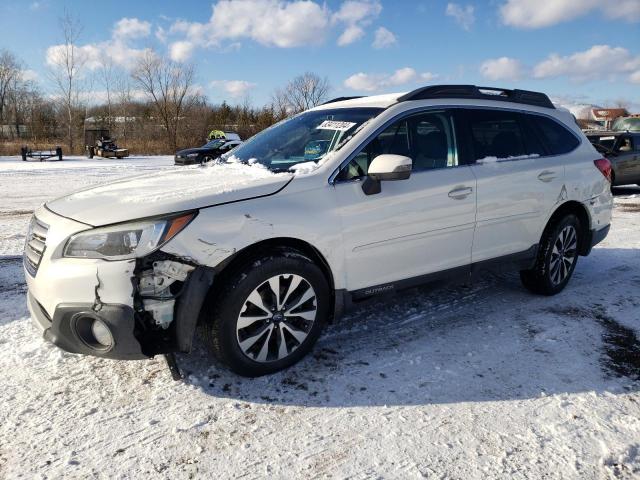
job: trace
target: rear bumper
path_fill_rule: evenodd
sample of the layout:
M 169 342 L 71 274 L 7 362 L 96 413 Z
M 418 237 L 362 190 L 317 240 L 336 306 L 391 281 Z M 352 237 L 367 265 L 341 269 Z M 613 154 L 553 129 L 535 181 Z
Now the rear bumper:
M 610 224 L 605 227 L 598 230 L 594 229 L 589 232 L 587 246 L 587 250 L 585 251 L 585 255 L 588 255 L 591 251 L 593 247 L 605 239 L 609 232 L 610 228 Z

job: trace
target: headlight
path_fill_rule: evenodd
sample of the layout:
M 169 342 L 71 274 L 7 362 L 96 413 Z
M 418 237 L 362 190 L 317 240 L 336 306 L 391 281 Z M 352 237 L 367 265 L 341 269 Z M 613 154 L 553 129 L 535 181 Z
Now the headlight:
M 63 257 L 115 260 L 128 259 L 147 255 L 163 245 L 185 228 L 194 217 L 195 212 L 183 215 L 160 219 L 145 220 L 106 227 L 97 228 L 85 231 L 72 236 L 68 241 L 63 252 Z

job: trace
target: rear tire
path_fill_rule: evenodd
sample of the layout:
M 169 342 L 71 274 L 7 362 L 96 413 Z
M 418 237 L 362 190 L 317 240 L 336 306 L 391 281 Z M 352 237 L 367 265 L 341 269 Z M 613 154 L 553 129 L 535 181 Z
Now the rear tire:
M 581 227 L 579 219 L 572 213 L 559 219 L 545 229 L 539 245 L 535 266 L 530 270 L 520 271 L 520 278 L 525 287 L 534 293 L 544 295 L 554 295 L 562 291 L 570 280 L 578 260 L 579 242 L 581 235 Z
M 330 313 L 331 297 L 326 279 L 321 269 L 305 256 L 294 251 L 282 251 L 251 258 L 227 277 L 213 300 L 212 314 L 206 327 L 207 341 L 216 357 L 236 373 L 243 376 L 254 377 L 273 373 L 295 364 L 310 351 L 320 335 L 322 328 Z

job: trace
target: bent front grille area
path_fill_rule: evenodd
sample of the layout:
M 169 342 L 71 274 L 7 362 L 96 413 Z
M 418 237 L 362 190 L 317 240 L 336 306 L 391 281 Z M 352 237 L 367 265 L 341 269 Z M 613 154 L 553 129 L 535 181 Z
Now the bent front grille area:
M 33 216 L 30 223 L 24 250 L 23 260 L 26 269 L 32 276 L 36 275 L 41 260 L 46 247 L 46 240 L 49 227 L 34 216 Z

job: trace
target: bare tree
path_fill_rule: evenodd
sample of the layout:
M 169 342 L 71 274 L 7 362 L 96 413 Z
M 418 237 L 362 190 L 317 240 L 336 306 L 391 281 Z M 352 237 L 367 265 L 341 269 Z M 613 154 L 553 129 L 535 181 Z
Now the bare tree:
M 127 138 L 130 110 L 133 99 L 133 95 L 130 78 L 128 75 L 122 74 L 116 77 L 114 84 L 116 101 L 118 105 L 119 114 L 122 118 L 121 127 L 122 140 L 126 143 Z
M 51 77 L 58 92 L 60 102 L 65 112 L 67 124 L 67 142 L 70 151 L 73 151 L 74 143 L 74 112 L 79 104 L 80 92 L 80 85 L 79 78 L 84 62 L 80 51 L 76 45 L 81 32 L 81 25 L 67 11 L 60 21 L 60 26 L 62 31 L 64 43 L 59 46 L 52 58 L 53 67 L 51 71 Z
M 287 117 L 292 109 L 289 99 L 285 90 L 280 88 L 274 90 L 271 96 L 271 107 L 273 111 L 275 116 L 279 119 L 283 119 Z
M 21 73 L 13 77 L 10 87 L 8 91 L 6 105 L 12 116 L 16 138 L 24 135 L 21 129 L 26 123 L 31 121 L 33 106 L 38 102 L 40 95 L 34 82 L 28 79 Z
M 99 71 L 99 80 L 105 91 L 106 95 L 107 117 L 107 124 L 108 128 L 111 128 L 113 123 L 112 115 L 113 93 L 114 85 L 116 81 L 116 73 L 111 56 L 106 55 L 101 59 L 101 63 Z
M 162 125 L 167 133 L 167 137 L 170 147 L 175 151 L 178 147 L 178 136 L 181 120 L 197 102 L 200 97 L 194 93 L 194 66 L 178 64 L 164 57 L 158 56 L 155 52 L 147 51 L 139 60 L 131 76 L 152 103 Z
M 7 103 L 10 96 L 12 87 L 21 74 L 21 68 L 19 60 L 10 52 L 6 50 L 2 50 L 0 53 L 0 122 L 4 122 L 6 118 L 8 107 Z
M 629 110 L 630 106 L 630 102 L 628 100 L 621 98 L 617 99 L 613 103 L 616 108 L 622 108 L 626 110 Z
M 283 99 L 287 113 L 297 113 L 316 106 L 326 101 L 331 88 L 327 78 L 322 78 L 314 73 L 306 72 L 289 82 L 283 91 L 276 90 L 274 96 L 278 101 L 278 108 L 281 108 Z

